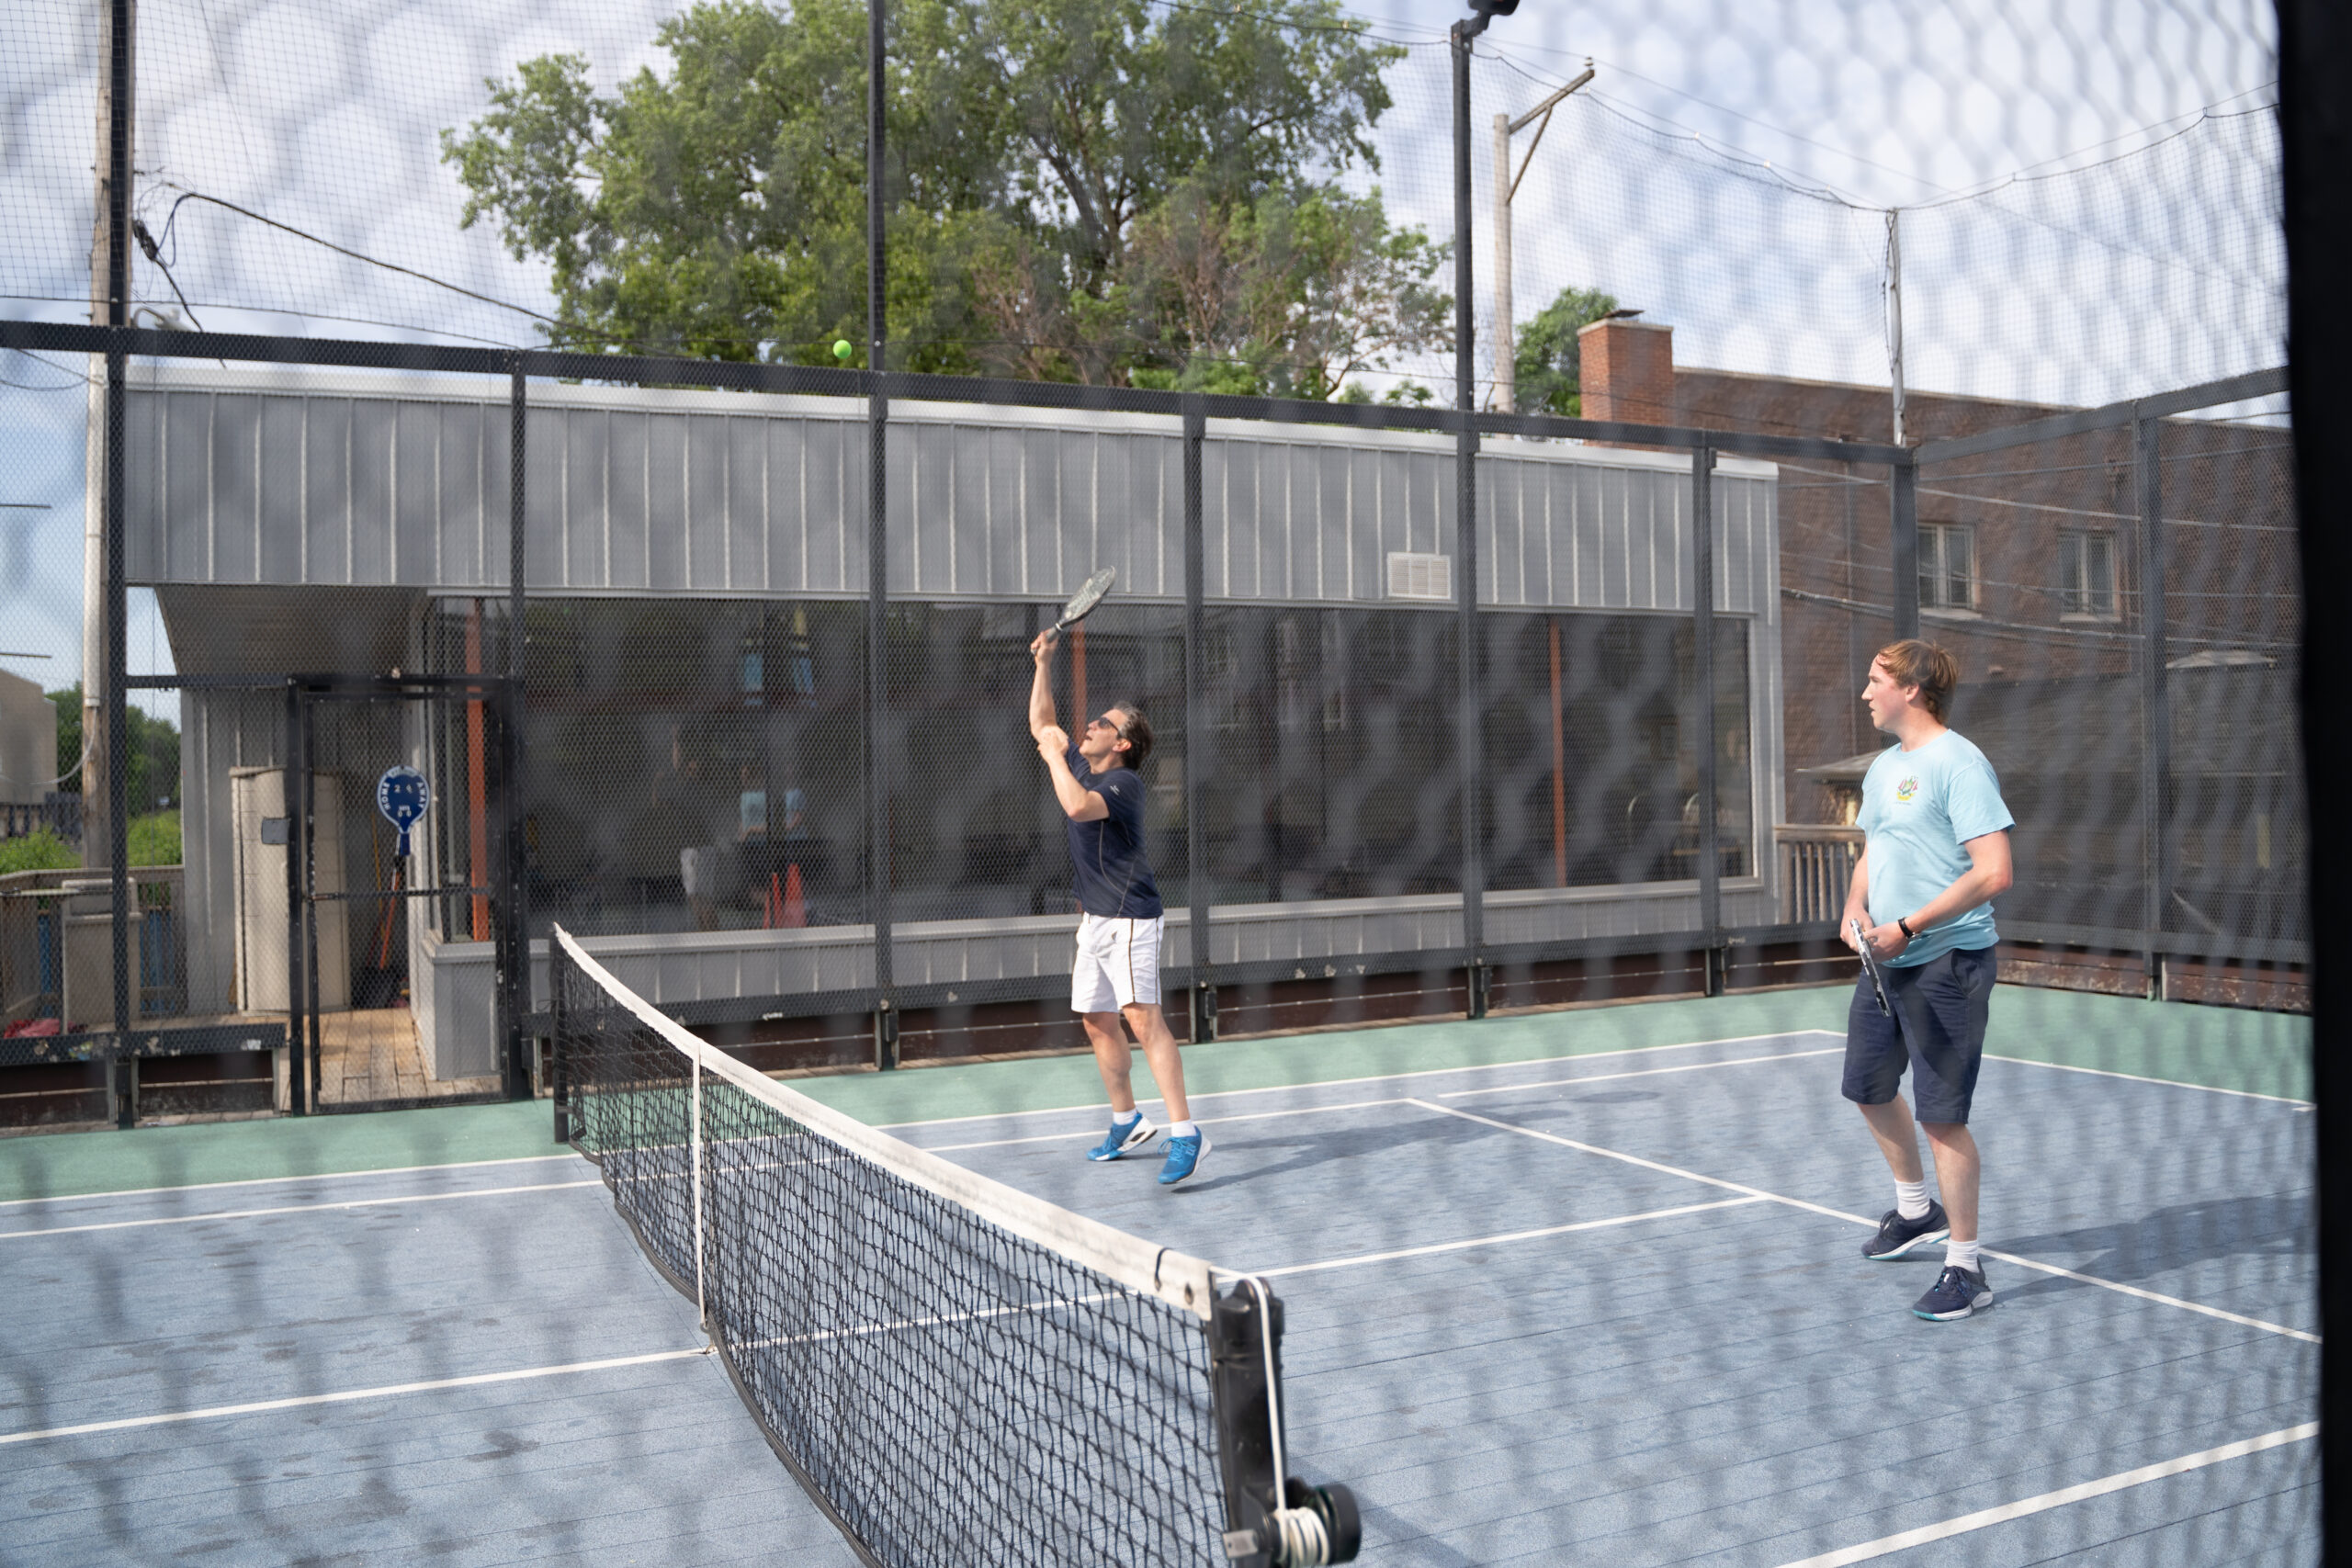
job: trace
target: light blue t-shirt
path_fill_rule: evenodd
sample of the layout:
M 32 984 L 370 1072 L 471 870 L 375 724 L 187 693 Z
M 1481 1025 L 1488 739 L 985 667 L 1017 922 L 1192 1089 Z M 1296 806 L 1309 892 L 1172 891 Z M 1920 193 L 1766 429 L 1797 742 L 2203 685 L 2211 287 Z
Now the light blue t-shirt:
M 1892 747 L 1878 757 L 1865 774 L 1859 824 L 1865 830 L 1869 906 L 1873 923 L 1884 924 L 1923 908 L 1973 865 L 1963 846 L 1968 840 L 2014 826 L 1992 766 L 1980 750 L 1960 734 L 1948 730 L 1913 750 Z M 1982 949 L 1997 941 L 1990 901 L 1923 932 L 1889 964 L 1901 966 L 1919 965 L 1955 949 Z

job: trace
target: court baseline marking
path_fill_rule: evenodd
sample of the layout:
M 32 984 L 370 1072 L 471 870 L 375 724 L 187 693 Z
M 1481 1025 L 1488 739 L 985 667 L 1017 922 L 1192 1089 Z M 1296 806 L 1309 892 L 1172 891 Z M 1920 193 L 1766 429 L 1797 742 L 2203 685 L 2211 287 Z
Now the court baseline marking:
M 1866 1217 L 1736 1182 L 1426 1100 L 1408 1100 L 1407 1103 L 1500 1130 L 1727 1190 L 1752 1195 L 1775 1203 L 1872 1229 L 1879 1222 Z M 2322 1343 L 2320 1335 L 2083 1273 L 2018 1255 L 1987 1248 L 1983 1256 L 2037 1271 L 2314 1345 Z
M 1445 1099 L 1473 1094 L 1509 1092 L 1514 1089 L 1613 1081 L 1666 1074 L 1676 1074 L 1836 1054 L 1840 1048 L 1826 1049 L 1583 1077 L 1539 1083 L 1448 1092 Z M 1303 1113 L 1370 1109 L 1413 1103 L 1408 1099 L 1391 1098 L 1369 1100 L 1329 1103 L 1216 1118 L 1216 1125 L 1279 1118 Z M 1091 1129 L 1080 1131 L 944 1145 L 922 1145 L 933 1154 L 1080 1140 L 1096 1136 Z M 1033 1112 L 1040 1116 L 1056 1112 Z
M 2166 1087 L 2192 1089 L 2203 1092 L 2290 1105 L 2302 1111 L 2315 1109 L 2315 1102 L 2295 1098 L 2207 1085 L 2193 1084 L 2146 1076 L 1988 1053 L 1984 1059 L 2017 1065 L 2038 1066 L 2052 1070 L 2109 1077 Z
M 2315 1437 L 2320 1427 L 2314 1422 L 2279 1430 L 1973 1513 L 1939 1523 L 1789 1562 L 1782 1568 L 1840 1568 L 2076 1503 Z
M 310 1181 L 339 1180 L 363 1177 L 404 1174 L 543 1162 L 575 1157 L 571 1153 L 345 1171 L 327 1172 L 170 1185 L 137 1189 L 0 1200 L 0 1209 L 40 1203 L 60 1203 L 206 1190 Z
M 1569 1234 L 1750 1205 L 1768 1201 L 1760 1197 L 1743 1196 L 1719 1201 L 1686 1205 L 1475 1238 L 1253 1270 L 1229 1271 L 1235 1278 L 1270 1278 L 1324 1271 Z
M 394 1195 L 324 1203 L 295 1204 L 274 1207 L 6 1231 L 0 1231 L 0 1241 L 23 1237 L 66 1235 L 286 1214 L 305 1213 L 602 1186 L 601 1177 L 580 1180 L 502 1187 L 447 1192 Z
M 417 1382 L 123 1418 L 0 1435 L 0 1446 L 41 1440 L 437 1391 L 481 1386 L 679 1360 L 714 1354 L 707 1347 Z
M 1226 1090 L 1207 1090 L 1190 1093 L 1187 1099 L 1194 1100 L 1298 1091 L 1516 1068 L 1540 1068 L 1563 1063 L 1599 1060 L 1631 1055 L 1816 1035 L 1843 1039 L 1836 1032 L 1815 1028 L 1800 1028 L 1749 1035 L 1488 1063 Z M 1084 1104 L 1010 1111 L 1001 1111 L 872 1124 L 882 1131 L 1018 1118 L 1095 1111 L 1102 1108 L 1099 1100 Z

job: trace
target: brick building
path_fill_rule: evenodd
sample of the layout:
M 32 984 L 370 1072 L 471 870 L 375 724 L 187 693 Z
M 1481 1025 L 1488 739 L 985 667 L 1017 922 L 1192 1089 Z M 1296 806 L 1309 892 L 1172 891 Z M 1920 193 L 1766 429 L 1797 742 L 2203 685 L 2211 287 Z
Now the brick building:
M 2301 632 L 2290 432 L 2281 426 L 2194 417 L 2162 422 L 2157 454 L 2166 592 L 2160 598 L 2163 670 L 2154 677 L 2138 454 L 2129 423 L 1918 468 L 1917 480 L 1921 633 L 1956 654 L 1964 680 L 1953 720 L 1993 755 L 2020 823 L 2020 906 L 2030 919 L 2139 927 L 2153 902 L 2165 930 L 2297 935 L 2301 882 L 2272 874 L 2301 863 L 2302 836 L 2292 650 Z M 1786 697 L 1784 797 L 1792 822 L 1840 821 L 1856 769 L 1838 767 L 1880 748 L 1858 696 L 1871 653 L 1892 635 L 1891 487 L 1884 468 L 1797 459 L 1779 465 L 1780 570 Z M 1623 319 L 1593 323 L 1582 334 L 1586 417 L 1878 442 L 1894 438 L 1889 389 L 1676 366 L 1670 327 Z M 1902 440 L 1915 446 L 2075 412 L 2045 405 L 1916 392 L 1907 396 Z M 2159 681 L 2170 711 L 2164 894 L 2148 897 L 2150 843 L 2140 803 L 2151 785 L 2150 694 Z

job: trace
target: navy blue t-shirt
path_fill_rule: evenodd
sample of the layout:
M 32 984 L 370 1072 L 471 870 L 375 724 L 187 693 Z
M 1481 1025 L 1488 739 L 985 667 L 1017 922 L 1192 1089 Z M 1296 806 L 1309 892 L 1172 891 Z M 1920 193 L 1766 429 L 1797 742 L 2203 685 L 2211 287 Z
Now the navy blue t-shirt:
M 1137 773 L 1122 766 L 1096 774 L 1072 741 L 1066 753 L 1069 769 L 1080 784 L 1102 797 L 1109 814 L 1099 821 L 1068 821 L 1069 843 L 1076 872 L 1076 889 L 1080 908 L 1087 913 L 1113 919 L 1150 919 L 1163 916 L 1164 908 L 1144 851 L 1144 787 Z

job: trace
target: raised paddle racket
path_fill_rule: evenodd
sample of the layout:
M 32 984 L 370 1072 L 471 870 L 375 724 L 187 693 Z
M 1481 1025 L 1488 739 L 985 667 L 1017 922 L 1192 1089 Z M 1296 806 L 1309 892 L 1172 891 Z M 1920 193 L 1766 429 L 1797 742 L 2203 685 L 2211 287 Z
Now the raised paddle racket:
M 1859 919 L 1849 921 L 1856 938 L 1863 971 L 1870 983 L 1879 1010 L 1883 1016 L 1891 1016 L 1891 1009 L 1878 962 L 1864 937 L 1864 928 Z
M 1046 633 L 1049 641 L 1057 640 L 1061 632 L 1082 619 L 1099 606 L 1111 592 L 1116 578 L 1115 568 L 1105 567 L 1093 574 L 1069 598 L 1057 621 Z

